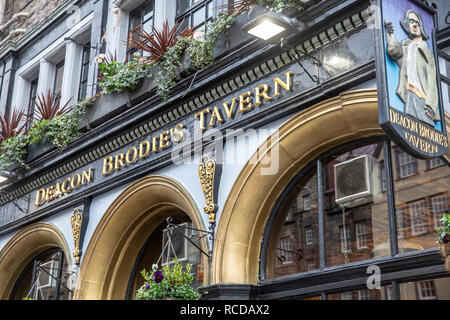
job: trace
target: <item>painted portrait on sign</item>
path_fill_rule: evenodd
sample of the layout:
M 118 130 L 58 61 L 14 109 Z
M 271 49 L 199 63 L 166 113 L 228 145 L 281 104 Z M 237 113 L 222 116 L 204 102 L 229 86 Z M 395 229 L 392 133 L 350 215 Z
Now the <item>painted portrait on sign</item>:
M 389 105 L 393 108 L 410 116 L 442 132 L 436 62 L 431 36 L 434 26 L 433 16 L 410 1 L 404 0 L 397 1 L 383 1 L 384 35 L 385 43 L 387 87 L 389 98 Z

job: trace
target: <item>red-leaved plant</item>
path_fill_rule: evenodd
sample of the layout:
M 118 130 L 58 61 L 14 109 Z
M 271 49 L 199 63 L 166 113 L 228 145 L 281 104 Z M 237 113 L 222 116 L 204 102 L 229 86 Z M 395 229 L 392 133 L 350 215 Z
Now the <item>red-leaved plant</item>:
M 70 111 L 70 107 L 68 105 L 71 99 L 65 103 L 61 108 L 60 105 L 60 101 L 61 97 L 54 97 L 49 89 L 46 96 L 42 93 L 37 96 L 37 100 L 32 100 L 35 104 L 37 112 L 35 117 L 36 121 L 49 120 L 57 116 L 65 114 Z
M 226 13 L 231 14 L 233 14 L 237 16 L 245 12 L 247 12 L 250 14 L 253 9 L 257 4 L 258 6 L 258 0 L 235 0 L 235 1 L 228 4 L 219 6 L 214 9 L 219 9 L 228 8 L 232 6 L 229 10 L 226 11 Z
M 170 47 L 174 46 L 177 42 L 178 31 L 181 24 L 177 24 L 170 28 L 167 19 L 163 24 L 161 32 L 152 26 L 152 31 L 154 35 L 152 35 L 143 29 L 142 25 L 138 26 L 135 30 L 131 32 L 127 43 L 128 47 L 134 48 L 146 52 L 150 54 L 149 60 L 156 63 L 162 60 L 164 55 Z M 188 37 L 193 35 L 194 26 L 191 28 L 187 28 L 180 33 L 179 36 L 184 37 Z
M 0 115 L 0 143 L 8 139 L 16 136 L 20 134 L 25 128 L 28 122 L 28 119 L 23 109 L 19 110 L 14 109 L 12 113 L 9 111 L 5 111 L 3 115 Z

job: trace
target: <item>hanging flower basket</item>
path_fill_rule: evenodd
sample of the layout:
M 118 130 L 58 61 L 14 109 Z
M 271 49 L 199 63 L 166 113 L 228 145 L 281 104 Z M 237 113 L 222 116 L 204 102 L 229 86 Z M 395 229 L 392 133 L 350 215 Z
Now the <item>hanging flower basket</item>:
M 165 266 L 161 269 L 159 269 L 157 264 L 152 265 L 152 271 L 148 273 L 145 269 L 140 272 L 146 281 L 140 289 L 136 292 L 136 300 L 198 300 L 200 297 L 199 291 L 191 286 L 195 276 L 190 273 L 192 266 L 190 263 L 185 267 L 176 260 L 175 258 L 170 264 Z
M 441 244 L 441 253 L 445 260 L 445 264 L 446 270 L 450 272 L 450 236 L 448 236 L 448 242 Z
M 438 234 L 438 239 L 441 245 L 441 252 L 443 256 L 444 257 L 446 270 L 450 272 L 450 214 L 444 214 L 443 218 L 440 220 L 442 223 L 443 227 L 437 229 L 436 231 Z

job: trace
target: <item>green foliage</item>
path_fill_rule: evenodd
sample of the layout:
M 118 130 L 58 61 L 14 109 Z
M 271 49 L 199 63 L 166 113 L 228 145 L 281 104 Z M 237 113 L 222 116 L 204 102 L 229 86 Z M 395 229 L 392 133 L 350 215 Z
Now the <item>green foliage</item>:
M 38 144 L 44 141 L 49 141 L 59 149 L 62 149 L 79 136 L 78 127 L 79 120 L 85 111 L 86 107 L 93 104 L 93 98 L 89 99 L 85 98 L 73 106 L 70 113 L 56 116 L 49 120 L 45 119 L 40 121 L 35 121 L 28 132 L 6 140 L 0 145 L 0 168 L 9 168 L 14 165 L 28 167 L 25 162 L 25 158 L 28 145 L 34 144 Z
M 166 265 L 162 270 L 158 269 L 157 265 L 153 265 L 151 272 L 147 272 L 144 268 L 141 273 L 145 280 L 144 285 L 136 292 L 136 299 L 141 300 L 159 300 L 169 298 L 187 300 L 197 300 L 201 297 L 196 289 L 191 286 L 195 276 L 191 274 L 192 265 L 188 264 L 185 268 L 175 258 L 171 266 Z
M 292 9 L 302 10 L 303 9 L 301 5 L 300 6 L 301 1 L 299 0 L 257 0 L 259 5 L 265 8 L 270 11 L 274 12 L 281 13 L 287 10 Z
M 9 138 L 3 142 L 0 146 L 0 168 L 7 169 L 14 165 L 23 166 L 27 167 L 24 161 L 25 156 L 27 152 L 27 147 L 29 143 L 29 136 L 25 134 L 22 134 L 17 136 Z
M 441 244 L 447 243 L 450 242 L 450 214 L 444 214 L 442 219 L 440 221 L 442 222 L 443 226 L 443 227 L 436 229 L 436 231 L 438 234 L 438 239 Z
M 215 43 L 219 40 L 222 33 L 229 29 L 236 18 L 236 15 L 226 14 L 220 14 L 218 18 L 207 24 L 205 34 L 203 40 L 198 40 L 191 37 L 179 37 L 175 45 L 169 48 L 158 65 L 158 71 L 157 78 L 158 84 L 157 93 L 166 101 L 170 92 L 170 87 L 176 84 L 176 80 L 180 69 L 184 68 L 182 61 L 185 52 L 189 57 L 192 64 L 198 69 L 203 69 L 215 61 L 213 56 Z
M 114 61 L 104 61 L 99 65 L 100 79 L 98 85 L 102 90 L 102 94 L 118 93 L 122 93 L 131 91 L 135 89 L 142 79 L 150 76 L 150 67 L 154 64 L 136 56 L 132 60 L 126 63 L 122 63 Z

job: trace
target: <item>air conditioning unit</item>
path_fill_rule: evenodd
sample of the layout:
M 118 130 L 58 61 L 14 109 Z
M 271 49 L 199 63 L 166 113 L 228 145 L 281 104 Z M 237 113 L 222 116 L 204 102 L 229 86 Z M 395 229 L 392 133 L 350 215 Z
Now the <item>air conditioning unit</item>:
M 55 287 L 56 285 L 56 279 L 58 275 L 58 261 L 56 260 L 51 260 L 47 262 L 40 265 L 41 270 L 39 274 L 39 283 L 38 290 Z
M 174 252 L 175 251 L 177 259 L 179 262 L 187 260 L 188 241 L 183 235 L 183 234 L 188 238 L 188 229 L 182 228 L 190 225 L 187 223 L 183 223 L 176 226 L 181 226 L 175 231 L 171 233 L 171 239 Z M 163 229 L 163 234 L 162 249 L 164 250 L 162 257 L 162 265 L 164 266 L 168 264 L 170 265 L 175 257 L 171 247 L 169 248 L 170 244 L 167 248 L 165 248 L 168 240 L 168 234 L 167 229 Z M 170 250 L 170 261 L 167 261 L 167 250 Z
M 373 196 L 380 194 L 380 170 L 378 160 L 368 155 L 363 155 L 347 161 L 334 165 L 335 197 L 335 201 L 336 203 L 344 206 L 351 207 L 373 201 Z

